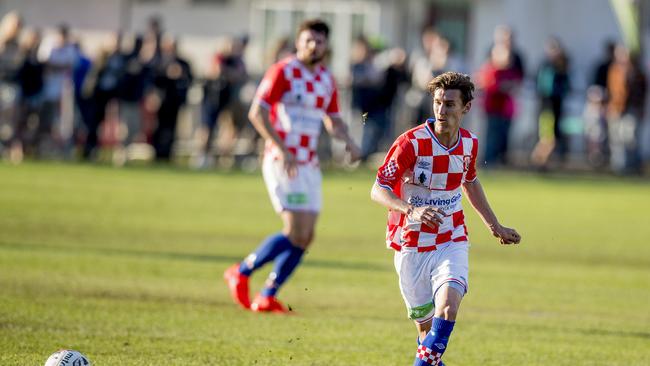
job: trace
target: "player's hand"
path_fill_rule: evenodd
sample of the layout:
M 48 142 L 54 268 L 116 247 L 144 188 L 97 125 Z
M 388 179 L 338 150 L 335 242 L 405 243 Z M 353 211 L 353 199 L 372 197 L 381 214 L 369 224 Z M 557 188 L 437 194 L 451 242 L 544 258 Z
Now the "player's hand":
M 346 149 L 350 154 L 350 162 L 353 163 L 361 159 L 362 155 L 361 149 L 353 142 L 348 142 L 346 145 Z
M 283 163 L 283 167 L 289 178 L 292 179 L 297 176 L 298 167 L 297 162 L 295 156 L 291 152 L 283 150 L 281 154 L 281 159 Z
M 442 209 L 430 206 L 415 207 L 409 216 L 412 220 L 419 221 L 432 228 L 433 228 L 443 223 L 443 217 L 447 215 Z
M 492 233 L 492 235 L 499 239 L 500 243 L 505 245 L 512 244 L 519 244 L 521 240 L 521 237 L 517 231 L 513 229 L 505 227 L 499 224 L 495 225 L 492 225 L 489 227 Z

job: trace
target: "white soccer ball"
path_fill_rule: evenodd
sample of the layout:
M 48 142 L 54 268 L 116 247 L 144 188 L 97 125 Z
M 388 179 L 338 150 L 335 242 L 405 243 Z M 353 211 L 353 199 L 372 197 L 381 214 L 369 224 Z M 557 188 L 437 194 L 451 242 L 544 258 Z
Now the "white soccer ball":
M 91 366 L 91 363 L 86 356 L 77 351 L 71 350 L 59 350 L 51 355 L 47 360 L 44 366 Z

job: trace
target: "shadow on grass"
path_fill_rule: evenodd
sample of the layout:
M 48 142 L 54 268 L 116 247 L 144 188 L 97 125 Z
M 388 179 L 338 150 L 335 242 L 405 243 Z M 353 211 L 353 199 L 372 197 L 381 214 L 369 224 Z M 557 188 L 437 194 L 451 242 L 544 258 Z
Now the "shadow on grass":
M 71 251 L 80 254 L 93 254 L 119 256 L 135 258 L 160 259 L 178 261 L 207 262 L 212 262 L 232 264 L 242 260 L 244 256 L 218 255 L 213 254 L 170 252 L 134 250 L 115 248 L 111 248 L 72 246 L 56 246 L 40 244 L 24 244 L 0 242 L 0 248 L 22 251 L 33 251 L 52 252 Z M 307 267 L 331 269 L 337 269 L 359 271 L 367 271 L 392 272 L 393 270 L 391 266 L 376 263 L 357 261 L 339 261 L 312 259 L 307 259 L 302 265 Z

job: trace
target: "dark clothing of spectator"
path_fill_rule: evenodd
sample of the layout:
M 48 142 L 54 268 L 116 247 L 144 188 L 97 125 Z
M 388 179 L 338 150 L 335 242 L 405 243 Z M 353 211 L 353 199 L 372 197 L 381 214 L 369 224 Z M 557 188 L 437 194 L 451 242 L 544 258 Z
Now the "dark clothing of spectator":
M 92 107 L 93 111 L 91 119 L 87 126 L 87 135 L 86 142 L 83 153 L 84 158 L 89 158 L 98 145 L 99 134 L 99 129 L 106 116 L 106 109 L 109 103 L 119 97 L 124 67 L 124 57 L 118 52 L 112 52 L 98 68 L 96 72 L 95 84 L 93 89 L 92 100 L 93 103 Z
M 121 90 L 120 96 L 122 100 L 133 102 L 140 102 L 144 95 L 147 86 L 148 70 L 146 66 L 140 60 L 137 54 L 124 56 L 124 69 L 122 77 Z
M 609 57 L 600 62 L 596 67 L 593 77 L 593 85 L 597 85 L 605 89 L 607 88 L 607 82 L 609 69 L 613 62 L 613 58 Z
M 372 57 L 368 57 L 360 62 L 353 64 L 351 68 L 352 78 L 352 103 L 353 107 L 365 115 L 361 148 L 362 152 L 362 160 L 366 160 L 371 154 L 377 151 L 381 140 L 386 133 L 388 126 L 388 105 L 386 104 L 389 94 L 384 94 L 383 88 L 386 77 L 385 71 L 378 69 L 373 62 Z
M 44 64 L 37 59 L 36 50 L 33 50 L 24 57 L 22 64 L 17 72 L 16 79 L 21 91 L 21 98 L 31 98 L 41 94 L 43 89 L 44 81 L 43 83 Z
M 539 116 L 546 111 L 551 111 L 553 118 L 553 131 L 555 144 L 555 148 L 561 159 L 565 158 L 568 151 L 568 138 L 562 130 L 560 124 L 563 116 L 564 102 L 570 90 L 569 76 L 566 69 L 566 65 L 560 65 L 556 62 L 549 60 L 545 60 L 539 68 L 537 75 L 536 84 L 540 105 Z
M 142 130 L 142 116 L 141 105 L 148 87 L 148 81 L 150 69 L 143 63 L 139 57 L 139 48 L 136 48 L 131 54 L 123 56 L 125 64 L 120 91 L 120 104 L 119 106 L 120 118 L 127 128 L 127 132 L 123 143 L 125 146 L 135 141 L 136 137 L 139 136 Z
M 208 133 L 206 144 L 204 147 L 204 153 L 208 154 L 212 148 L 212 142 L 215 135 L 218 131 L 217 126 L 218 119 L 221 113 L 230 102 L 232 89 L 226 78 L 220 75 L 216 77 L 206 80 L 203 87 L 204 97 L 202 103 L 202 113 L 203 121 Z
M 17 39 L 12 39 L 5 41 L 2 45 L 2 51 L 0 51 L 0 81 L 14 83 L 19 69 L 21 66 L 21 54 Z
M 39 120 L 42 109 L 43 97 L 42 93 L 44 84 L 43 77 L 45 65 L 37 59 L 37 47 L 28 51 L 25 55 L 21 65 L 16 74 L 16 81 L 20 89 L 20 95 L 18 105 L 16 128 L 13 139 L 20 142 L 24 151 L 31 155 L 35 153 L 37 147 L 37 143 L 39 136 L 50 131 L 43 131 L 40 122 L 33 131 L 30 131 L 30 120 L 35 117 Z
M 175 138 L 175 134 L 179 110 L 186 101 L 188 91 L 191 85 L 193 78 L 189 64 L 183 59 L 175 55 L 174 57 L 163 59 L 155 79 L 155 84 L 161 95 L 161 103 L 157 114 L 158 120 L 158 125 L 153 136 L 153 143 L 156 154 L 156 158 L 160 160 L 170 160 L 172 149 Z
M 87 134 L 89 127 L 93 122 L 94 115 L 92 93 L 85 90 L 88 75 L 89 75 L 92 70 L 92 62 L 79 48 L 77 51 L 77 59 L 74 66 L 73 65 L 72 77 L 74 88 L 74 98 L 76 106 L 76 113 L 78 113 L 77 121 L 82 123 L 77 125 L 83 125 L 85 131 L 83 132 L 84 138 L 80 137 L 79 127 L 77 127 L 77 138 L 79 141 L 83 141 L 87 139 Z

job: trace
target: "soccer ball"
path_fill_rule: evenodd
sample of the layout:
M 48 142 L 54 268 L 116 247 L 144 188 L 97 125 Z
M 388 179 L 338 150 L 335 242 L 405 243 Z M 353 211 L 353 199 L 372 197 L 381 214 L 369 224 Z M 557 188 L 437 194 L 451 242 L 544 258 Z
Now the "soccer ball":
M 59 350 L 51 355 L 47 360 L 44 366 L 91 366 L 91 364 L 87 357 L 77 351 L 71 350 Z

